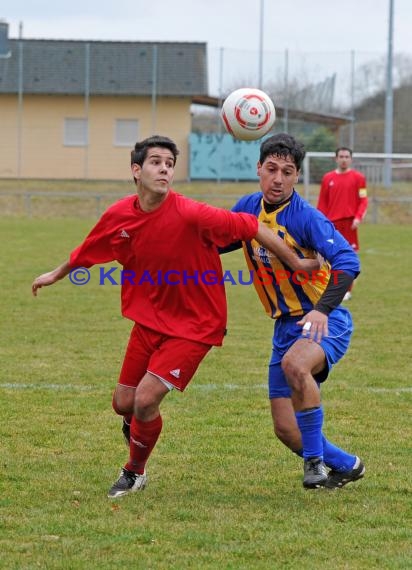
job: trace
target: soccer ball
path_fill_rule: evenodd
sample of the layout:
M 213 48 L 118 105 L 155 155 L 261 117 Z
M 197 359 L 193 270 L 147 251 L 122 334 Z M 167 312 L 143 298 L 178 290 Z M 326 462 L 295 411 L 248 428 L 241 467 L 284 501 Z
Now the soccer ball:
M 260 138 L 270 131 L 275 121 L 276 116 L 274 104 L 268 95 L 264 92 L 258 89 L 252 88 L 241 88 L 230 93 L 223 103 L 221 111 L 221 117 L 226 130 L 234 137 L 241 140 L 255 140 Z

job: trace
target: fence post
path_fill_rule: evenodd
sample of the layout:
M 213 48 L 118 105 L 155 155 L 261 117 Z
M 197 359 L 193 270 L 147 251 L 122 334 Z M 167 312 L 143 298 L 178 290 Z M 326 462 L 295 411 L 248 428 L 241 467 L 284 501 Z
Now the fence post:
M 26 192 L 24 195 L 25 207 L 26 211 L 26 215 L 30 218 L 32 217 L 32 211 L 31 194 Z
M 98 219 L 101 215 L 101 195 L 95 195 L 96 203 L 96 216 Z
M 304 192 L 304 196 L 307 201 L 311 200 L 310 199 L 310 190 L 309 186 L 310 182 L 310 172 L 309 161 L 309 157 L 306 153 L 306 155 L 304 158 L 303 166 L 303 170 Z
M 373 224 L 377 224 L 378 222 L 378 200 L 374 195 L 372 198 L 372 222 Z

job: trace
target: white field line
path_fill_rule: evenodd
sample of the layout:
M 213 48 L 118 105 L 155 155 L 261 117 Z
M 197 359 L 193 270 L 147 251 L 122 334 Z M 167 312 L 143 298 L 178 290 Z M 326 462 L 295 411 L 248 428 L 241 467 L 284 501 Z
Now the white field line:
M 365 253 L 367 255 L 375 255 L 393 257 L 401 257 L 402 254 L 400 252 L 392 251 L 385 251 L 378 249 L 373 248 L 370 248 L 366 249 L 361 253 Z
M 100 388 L 93 386 L 84 385 L 64 384 L 44 384 L 12 383 L 0 383 L 0 389 L 9 390 L 38 390 L 61 391 L 95 391 Z
M 0 389 L 5 390 L 36 390 L 59 391 L 87 392 L 106 391 L 106 387 L 86 385 L 68 384 L 45 384 L 13 383 L 0 383 Z M 194 381 L 189 387 L 190 390 L 211 391 L 218 390 L 235 391 L 244 390 L 267 389 L 267 384 L 261 384 L 240 385 L 236 384 L 196 384 Z M 362 387 L 357 386 L 352 389 L 358 391 L 363 391 L 375 393 L 408 393 L 412 392 L 412 386 L 408 387 L 380 388 L 375 388 L 370 386 Z M 350 385 L 344 388 L 350 390 Z

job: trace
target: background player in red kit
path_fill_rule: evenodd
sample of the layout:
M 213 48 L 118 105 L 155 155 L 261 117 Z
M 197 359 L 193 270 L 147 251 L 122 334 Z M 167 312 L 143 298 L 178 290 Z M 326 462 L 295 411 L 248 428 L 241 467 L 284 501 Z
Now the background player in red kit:
M 320 190 L 317 207 L 323 214 L 331 220 L 335 227 L 348 241 L 356 252 L 359 252 L 358 226 L 366 214 L 368 204 L 366 179 L 363 174 L 351 168 L 352 162 L 352 150 L 347 147 L 339 147 L 335 152 L 337 168 L 333 171 L 326 173 L 323 177 Z M 350 289 L 345 295 L 344 300 L 349 300 L 351 296 Z
M 319 268 L 317 260 L 301 260 L 271 231 L 250 214 L 232 212 L 194 201 L 174 192 L 170 187 L 178 153 L 175 143 L 166 137 L 154 136 L 136 144 L 131 156 L 131 168 L 138 194 L 125 197 L 107 209 L 81 245 L 72 252 L 69 260 L 55 269 L 36 278 L 32 285 L 33 295 L 39 288 L 52 284 L 66 276 L 72 269 L 117 260 L 123 267 L 124 279 L 122 285 L 122 314 L 134 322 L 119 379 L 113 397 L 113 409 L 124 418 L 123 431 L 129 442 L 130 457 L 107 495 L 110 499 L 145 488 L 147 479 L 145 466 L 162 430 L 160 403 L 172 388 L 183 391 L 193 376 L 198 366 L 213 345 L 221 345 L 225 334 L 227 311 L 222 268 L 217 248 L 239 240 L 246 241 L 256 238 L 262 245 L 283 260 L 291 269 L 311 271 Z M 205 278 L 211 272 L 218 277 L 219 284 L 209 284 Z

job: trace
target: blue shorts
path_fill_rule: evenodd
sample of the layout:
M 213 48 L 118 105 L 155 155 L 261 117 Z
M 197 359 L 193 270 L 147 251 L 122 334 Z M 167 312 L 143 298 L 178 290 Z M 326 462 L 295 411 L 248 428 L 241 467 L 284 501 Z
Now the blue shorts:
M 287 351 L 298 339 L 302 338 L 302 327 L 295 323 L 303 317 L 287 317 L 278 319 L 275 324 L 273 340 L 272 356 L 269 365 L 268 381 L 269 387 L 269 398 L 291 397 L 291 390 L 281 367 L 281 362 L 283 357 Z M 325 354 L 326 360 L 326 366 L 319 374 L 315 375 L 315 380 L 319 383 L 325 381 L 334 364 L 338 362 L 344 355 L 348 348 L 353 328 L 351 315 L 346 308 L 339 306 L 330 313 L 328 317 L 328 336 L 323 338 L 320 344 Z

